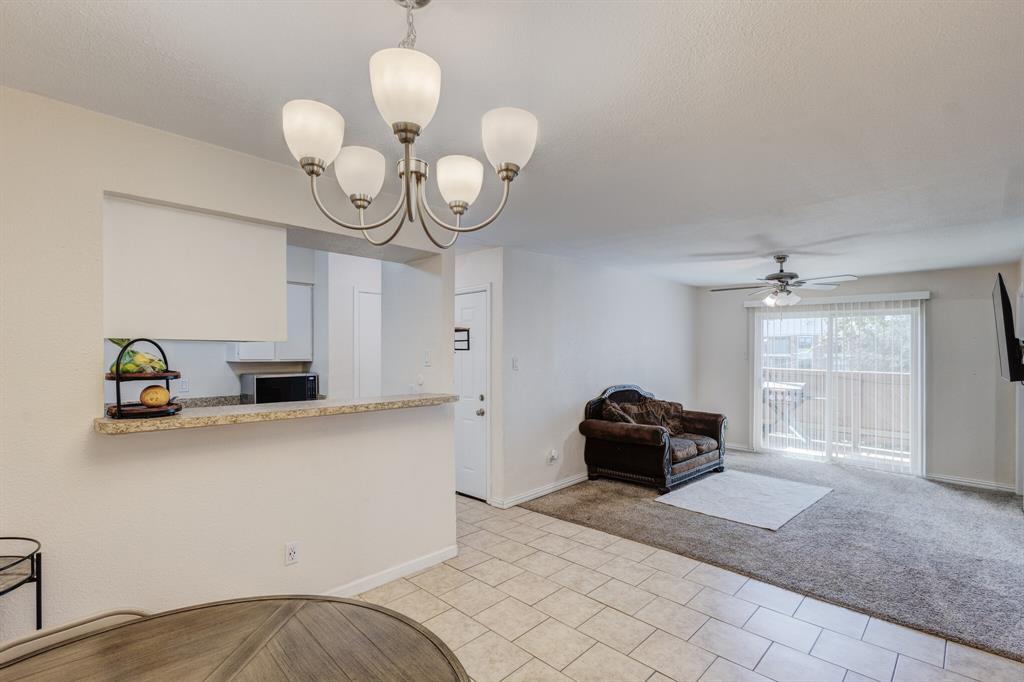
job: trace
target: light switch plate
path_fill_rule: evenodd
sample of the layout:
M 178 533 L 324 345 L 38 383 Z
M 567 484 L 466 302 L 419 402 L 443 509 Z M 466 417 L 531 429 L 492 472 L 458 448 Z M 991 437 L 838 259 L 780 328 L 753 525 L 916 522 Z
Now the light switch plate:
M 516 356 L 512 356 L 512 370 L 514 371 L 518 371 L 519 369 L 519 364 L 518 357 Z

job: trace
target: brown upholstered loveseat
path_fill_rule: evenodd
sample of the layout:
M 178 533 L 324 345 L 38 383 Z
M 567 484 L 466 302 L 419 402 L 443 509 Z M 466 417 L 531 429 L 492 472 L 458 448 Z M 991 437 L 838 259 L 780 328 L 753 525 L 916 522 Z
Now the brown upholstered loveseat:
M 616 478 L 657 487 L 661 493 L 667 492 L 674 486 L 707 472 L 724 470 L 726 419 L 724 415 L 686 410 L 678 403 L 656 400 L 652 394 L 635 385 L 620 385 L 607 388 L 601 395 L 587 403 L 584 420 L 578 428 L 586 438 L 585 457 L 590 480 L 602 477 Z

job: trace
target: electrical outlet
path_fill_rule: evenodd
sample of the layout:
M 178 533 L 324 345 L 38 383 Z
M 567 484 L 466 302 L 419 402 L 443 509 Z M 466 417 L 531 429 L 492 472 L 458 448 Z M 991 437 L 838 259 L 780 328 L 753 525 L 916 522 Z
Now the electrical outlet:
M 180 379 L 177 384 L 179 394 L 180 393 L 189 393 L 189 383 L 187 379 Z
M 299 561 L 298 554 L 298 546 L 297 542 L 290 542 L 285 544 L 285 565 L 290 565 L 295 564 Z
M 431 352 L 428 350 L 424 350 L 424 358 L 423 367 L 431 367 Z
M 548 462 L 553 463 L 557 461 L 559 457 L 559 453 L 558 453 L 557 449 L 552 448 L 548 454 Z

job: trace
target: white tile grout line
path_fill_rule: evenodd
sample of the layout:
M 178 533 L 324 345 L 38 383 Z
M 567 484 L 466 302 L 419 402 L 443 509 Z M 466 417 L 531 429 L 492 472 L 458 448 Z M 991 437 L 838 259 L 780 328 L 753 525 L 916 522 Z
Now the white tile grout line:
M 833 631 L 816 624 L 817 623 L 811 623 L 801 618 L 796 618 L 795 613 L 794 611 L 794 615 L 790 617 L 792 617 L 803 622 L 807 622 L 820 628 L 820 630 L 816 638 L 814 643 L 812 644 L 811 649 L 812 651 L 818 640 L 820 638 L 821 634 L 824 630 L 828 630 L 831 632 L 836 632 L 834 631 Z M 948 656 L 948 642 L 949 641 L 944 638 L 938 638 L 943 640 L 944 645 L 943 662 L 943 669 L 949 669 L 945 667 L 947 662 Z M 579 591 L 567 586 L 557 583 L 555 583 L 560 585 L 560 587 L 566 588 L 571 590 L 571 591 L 575 592 L 584 596 L 587 596 L 592 592 L 600 587 L 600 586 L 596 587 L 591 590 L 587 592 L 579 592 Z M 684 579 L 686 578 L 684 577 L 697 568 L 700 564 L 704 563 L 706 562 L 699 562 L 694 566 L 690 569 L 682 576 L 677 576 L 670 574 L 665 573 L 668 575 L 674 578 L 680 579 Z M 902 656 L 906 654 L 901 654 L 900 652 L 892 650 L 882 646 L 873 644 L 873 646 L 877 646 L 878 648 L 882 649 L 891 653 L 894 653 L 898 656 Z M 754 602 L 741 598 L 743 597 L 737 597 L 735 593 L 730 595 L 727 593 L 722 593 L 731 596 L 732 596 L 743 601 L 751 604 L 755 606 L 761 606 Z M 800 595 L 800 593 L 792 591 L 793 590 L 788 590 L 786 591 L 792 592 L 801 596 L 802 597 L 800 601 L 797 605 L 797 610 L 799 610 L 800 605 L 802 605 L 804 601 L 807 597 L 806 595 Z M 865 623 L 865 625 L 862 629 L 859 636 L 857 637 L 858 641 L 863 641 L 863 637 L 866 632 L 867 624 L 869 623 Z M 633 617 L 632 614 L 625 613 L 620 610 L 606 604 L 603 604 L 604 607 L 611 608 L 614 610 L 619 612 L 626 616 Z M 494 632 L 488 628 L 478 621 L 474 620 L 476 619 L 471 616 L 468 616 L 468 614 L 464 614 L 471 618 L 482 626 L 486 628 L 486 629 L 485 633 L 480 633 L 482 634 L 478 636 L 481 636 L 487 632 L 487 631 Z M 576 657 L 573 662 L 583 655 L 593 647 L 595 645 L 592 645 L 586 648 L 580 655 Z M 556 521 L 559 521 L 559 519 L 555 519 L 551 517 L 548 518 L 552 518 L 552 521 L 541 526 L 540 529 L 542 529 L 547 526 Z M 572 564 L 576 565 L 581 566 L 584 568 L 590 568 L 585 566 L 581 564 L 577 564 L 577 563 L 567 559 L 565 560 L 568 561 Z M 659 631 L 661 631 L 660 628 L 656 628 L 654 632 L 653 632 L 643 641 L 647 641 L 648 638 L 654 634 Z M 537 550 L 539 549 L 530 547 L 536 551 L 532 552 L 531 553 L 531 554 L 526 556 L 531 556 L 537 552 L 538 551 L 544 551 L 542 550 Z M 553 617 L 548 616 L 546 619 L 536 626 L 534 627 L 537 627 Z M 846 609 L 855 612 L 856 613 L 867 616 L 868 615 L 851 609 Z M 484 553 L 488 554 L 490 553 L 485 550 L 474 548 L 478 551 L 484 552 Z M 643 642 L 640 642 L 642 643 L 638 645 L 631 650 L 630 654 L 634 651 L 635 651 L 637 647 L 641 646 Z M 468 642 L 465 643 L 461 646 L 464 646 L 475 640 L 477 638 L 474 638 Z M 707 652 L 709 653 L 717 657 L 716 658 L 716 659 L 720 657 L 721 656 L 719 656 L 713 652 Z M 807 654 L 819 660 L 825 660 L 815 656 L 813 656 L 813 654 Z M 449 605 L 449 608 L 442 612 L 442 613 L 446 612 L 451 609 L 454 608 Z M 571 662 L 564 667 L 561 669 L 563 670 L 573 663 Z M 499 512 L 495 513 L 490 516 L 497 516 L 501 513 Z M 515 645 L 515 644 L 514 640 L 507 640 L 505 641 L 511 641 L 509 642 Z M 776 641 L 769 638 L 765 638 L 774 643 Z M 749 616 L 744 623 L 744 626 L 749 620 Z M 644 566 L 643 562 L 635 562 L 633 563 L 638 563 Z M 870 618 L 872 618 L 872 616 L 868 616 L 868 622 L 870 622 Z M 657 571 L 657 569 L 655 569 L 657 572 L 664 573 L 664 571 Z M 775 611 L 769 607 L 765 607 L 765 608 L 769 608 L 769 610 Z M 441 596 L 440 595 L 434 595 L 432 596 L 439 597 Z M 916 632 L 918 632 L 912 628 L 908 628 Z M 569 536 L 569 538 L 564 538 L 567 539 L 571 539 L 572 536 Z M 531 653 L 531 659 L 536 657 L 534 657 Z M 509 519 L 510 521 L 514 521 L 514 517 L 513 519 Z M 914 657 L 908 656 L 906 657 L 908 658 L 912 658 Z M 713 616 L 709 616 L 709 618 L 714 618 Z M 572 629 L 576 630 L 577 628 L 573 627 Z M 876 619 L 881 621 L 884 619 Z M 740 629 L 744 628 L 740 625 Z M 761 658 L 763 658 L 764 654 L 762 654 Z M 758 664 L 759 664 L 761 659 L 759 659 Z M 458 569 L 454 569 L 453 567 L 453 570 L 460 570 Z M 649 545 L 645 545 L 645 546 L 650 547 Z M 754 665 L 755 669 L 757 664 Z M 549 577 L 548 577 L 544 579 L 549 579 Z M 746 582 L 742 583 L 746 585 Z M 741 589 L 743 585 L 741 585 L 740 588 Z M 687 604 L 683 604 L 684 607 Z M 670 633 L 666 633 L 670 635 L 672 634 Z M 702 649 L 704 649 L 701 647 L 697 647 Z M 557 536 L 560 537 L 565 537 L 563 536 Z M 625 538 L 619 538 L 622 539 L 627 539 Z M 566 625 L 568 626 L 566 627 L 572 627 L 570 626 Z M 712 665 L 714 661 L 713 659 L 712 663 Z M 640 544 L 644 544 L 642 543 L 637 543 Z M 637 588 L 640 589 L 644 589 L 642 588 Z M 784 615 L 788 615 L 786 614 L 781 614 Z M 839 634 L 843 634 L 841 633 L 836 633 Z M 597 641 L 595 638 L 591 638 L 594 639 Z M 543 663 L 543 659 L 538 659 L 542 660 Z M 575 524 L 573 525 L 577 525 L 579 524 Z M 654 548 L 652 549 L 656 549 L 658 548 Z M 567 550 L 565 551 L 569 551 L 571 550 Z M 560 555 L 556 555 L 554 556 L 558 556 Z M 501 557 L 497 557 L 495 558 L 499 558 Z M 589 570 L 593 570 L 595 569 L 591 569 Z M 725 569 L 723 570 L 727 570 L 729 569 Z M 463 572 L 465 571 L 461 571 L 459 572 Z M 452 589 L 456 589 L 458 588 L 454 588 Z M 786 588 L 782 588 L 780 589 L 784 589 Z M 673 601 L 675 600 L 671 600 L 669 601 Z M 532 605 L 530 605 L 531 607 L 532 609 Z M 844 608 L 846 607 L 842 607 L 840 608 Z M 440 615 L 442 614 L 438 614 L 436 615 Z M 709 614 L 705 614 L 703 615 L 707 615 Z M 511 673 L 509 674 L 513 674 L 515 673 Z M 582 532 L 582 529 L 581 531 L 578 532 Z M 557 619 L 553 619 L 556 620 L 557 622 Z M 429 591 L 428 594 L 430 594 Z M 526 662 L 529 663 L 529 661 Z M 525 662 L 524 665 L 526 665 Z M 519 524 L 522 525 L 524 524 Z M 615 536 L 618 537 L 620 536 Z M 555 553 L 550 553 L 553 554 Z M 490 555 L 493 556 L 495 555 Z M 525 558 L 527 557 L 522 557 Z M 691 557 L 686 557 L 689 558 Z M 655 567 L 650 567 L 653 568 Z M 499 585 L 501 584 L 500 582 Z M 421 589 L 423 588 L 418 588 Z M 738 589 L 737 592 L 739 591 Z M 533 629 L 532 627 L 531 630 Z M 525 632 L 524 635 L 526 634 Z M 924 633 L 927 634 L 929 633 Z M 502 635 L 497 635 L 500 636 Z M 698 645 L 693 645 L 696 646 Z M 767 648 L 766 651 L 767 653 Z M 530 652 L 525 652 L 528 653 Z M 632 659 L 635 660 L 637 659 Z M 918 659 L 913 659 L 916 660 Z

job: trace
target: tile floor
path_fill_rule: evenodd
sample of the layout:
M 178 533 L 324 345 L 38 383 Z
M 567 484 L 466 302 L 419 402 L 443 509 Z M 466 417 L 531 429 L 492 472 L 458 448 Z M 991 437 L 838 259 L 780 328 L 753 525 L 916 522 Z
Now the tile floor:
M 1022 682 L 1024 665 L 794 593 L 662 550 L 518 508 L 500 510 L 461 496 L 457 498 L 459 555 L 444 563 L 366 592 L 361 598 L 395 609 L 426 625 L 453 649 L 475 682 L 630 682 L 737 682 L 774 680 L 778 682 Z

